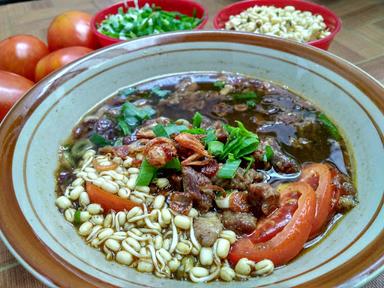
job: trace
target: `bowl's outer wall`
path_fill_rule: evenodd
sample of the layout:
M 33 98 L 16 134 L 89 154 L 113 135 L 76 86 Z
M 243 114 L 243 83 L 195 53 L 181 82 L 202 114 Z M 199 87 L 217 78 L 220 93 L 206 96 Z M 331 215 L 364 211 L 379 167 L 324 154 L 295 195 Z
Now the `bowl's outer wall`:
M 86 286 L 81 277 L 93 285 L 99 285 L 104 281 L 119 286 L 135 285 L 160 286 L 167 287 L 171 284 L 169 280 L 160 280 L 150 275 L 143 275 L 114 263 L 106 262 L 103 256 L 86 245 L 58 212 L 54 205 L 55 196 L 53 172 L 57 165 L 57 148 L 66 138 L 77 121 L 90 108 L 121 87 L 160 75 L 196 71 L 226 71 L 239 72 L 286 85 L 308 98 L 327 113 L 338 125 L 348 140 L 350 149 L 354 157 L 360 204 L 347 215 L 340 225 L 319 246 L 268 277 L 235 284 L 242 287 L 265 285 L 273 287 L 289 287 L 297 285 L 308 287 L 321 287 L 320 283 L 329 285 L 342 282 L 353 276 L 349 283 L 355 284 L 375 271 L 377 267 L 371 267 L 372 262 L 382 261 L 383 248 L 376 243 L 383 230 L 383 216 L 382 203 L 384 178 L 380 177 L 383 170 L 384 157 L 382 133 L 384 126 L 382 112 L 374 105 L 373 101 L 383 109 L 383 104 L 378 95 L 384 91 L 378 84 L 351 68 L 349 72 L 338 71 L 337 59 L 297 44 L 258 36 L 226 33 L 202 32 L 204 33 L 177 34 L 143 39 L 95 53 L 47 78 L 19 103 L 3 124 L 0 135 L 13 130 L 0 145 L 0 151 L 5 151 L 0 157 L 1 165 L 8 165 L 0 177 L 1 189 L 7 192 L 0 195 L 1 203 L 10 203 L 0 211 L 2 231 L 20 255 L 37 270 L 61 286 L 69 282 Z M 10 208 L 20 227 L 14 231 L 8 227 L 15 220 L 6 213 Z M 19 241 L 23 234 L 31 238 L 24 246 Z M 23 217 L 16 203 L 12 189 L 15 190 L 17 201 L 27 221 Z M 347 80 L 355 73 L 363 79 Z M 331 276 L 336 272 L 341 273 L 338 280 Z M 179 282 L 180 286 L 191 286 L 189 282 Z M 30 227 L 39 237 L 45 248 L 33 234 Z M 12 178 L 14 187 L 5 181 Z M 30 117 L 25 121 L 21 116 L 26 114 Z M 224 283 L 212 283 L 211 286 L 220 286 Z M 297 56 L 299 48 L 304 57 Z M 57 262 L 66 265 L 64 270 Z M 144 46 L 152 46 L 145 49 L 139 49 Z M 49 254 L 41 252 L 48 249 Z M 365 94 L 372 96 L 372 101 Z M 37 104 L 32 104 L 37 97 Z M 76 273 L 71 274 L 67 268 Z M 306 60 L 305 56 L 314 60 Z

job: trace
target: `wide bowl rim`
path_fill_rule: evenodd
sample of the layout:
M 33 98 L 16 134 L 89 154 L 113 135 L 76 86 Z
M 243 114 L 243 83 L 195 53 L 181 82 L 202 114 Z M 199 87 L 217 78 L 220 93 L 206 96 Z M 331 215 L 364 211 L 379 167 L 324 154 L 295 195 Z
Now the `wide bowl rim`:
M 103 34 L 98 31 L 96 27 L 99 22 L 95 20 L 98 18 L 100 14 L 104 13 L 104 11 L 117 7 L 117 8 L 121 7 L 125 5 L 124 1 L 122 1 L 105 7 L 97 12 L 92 16 L 90 24 L 92 33 L 97 37 L 103 39 L 104 41 L 108 41 L 113 42 L 113 44 L 119 43 L 127 41 L 133 41 L 131 40 L 123 40 L 111 37 Z M 193 31 L 203 29 L 207 23 L 209 19 L 208 11 L 207 10 L 205 6 L 201 3 L 197 2 L 193 0 L 183 0 L 184 2 L 193 3 L 193 4 L 198 6 L 202 9 L 204 13 L 202 18 L 202 22 L 191 31 Z M 134 1 L 132 0 L 128 0 L 127 3 L 132 2 Z M 154 35 L 149 35 L 152 36 Z M 139 37 L 142 38 L 144 37 Z
M 342 22 L 340 17 L 336 15 L 333 11 L 326 7 L 322 5 L 310 2 L 299 0 L 284 0 L 292 3 L 293 4 L 303 4 L 309 7 L 317 8 L 328 13 L 332 16 L 336 23 L 335 28 L 331 32 L 331 34 L 321 39 L 310 41 L 304 44 L 311 45 L 318 45 L 324 44 L 328 42 L 331 42 L 340 31 L 342 27 Z M 248 4 L 255 3 L 256 6 L 260 2 L 270 2 L 270 6 L 276 4 L 276 1 L 272 0 L 244 0 L 242 1 L 233 3 L 226 6 L 219 10 L 215 15 L 213 19 L 213 25 L 215 29 L 224 29 L 219 27 L 219 17 L 223 12 L 223 11 L 237 6 L 241 4 L 250 3 Z
M 150 47 L 186 42 L 224 42 L 245 44 L 269 48 L 299 56 L 307 60 L 315 61 L 339 74 L 355 85 L 367 95 L 384 116 L 384 99 L 379 96 L 384 94 L 384 86 L 371 76 L 356 66 L 341 58 L 323 50 L 292 41 L 246 33 L 213 30 L 215 31 L 197 31 L 169 33 L 145 37 L 132 41 L 119 43 L 94 52 L 64 67 L 45 78 L 29 91 L 15 105 L 0 125 L 0 139 L 5 139 L 0 144 L 0 163 L 4 168 L 6 163 L 12 168 L 12 162 L 15 145 L 23 125 L 27 122 L 29 117 L 49 94 L 49 88 L 55 82 L 61 84 L 73 77 L 74 68 L 79 64 L 102 55 L 105 51 L 121 49 L 127 53 L 144 49 Z M 4 169 L 0 175 L 0 203 L 7 203 L 9 199 L 15 201 L 15 209 L 11 213 L 1 204 L 4 209 L 0 209 L 0 238 L 26 269 L 48 286 L 67 286 L 69 279 L 83 287 L 92 287 L 101 285 L 105 287 L 116 287 L 93 276 L 86 274 L 63 259 L 38 239 L 18 205 L 15 195 L 12 178 L 12 169 Z M 364 249 L 347 261 L 344 267 L 338 267 L 332 271 L 301 284 L 297 287 L 313 287 L 313 281 L 325 280 L 332 281 L 338 285 L 351 283 L 355 286 L 363 285 L 384 271 L 384 247 L 380 246 L 380 241 L 384 235 L 384 229 L 382 229 L 374 240 Z M 15 229 L 4 224 L 17 217 L 19 227 Z M 26 235 L 29 241 L 27 247 L 36 253 L 28 253 L 24 245 Z M 383 210 L 384 197 L 381 198 L 379 212 Z M 93 64 L 87 63 L 89 68 Z M 21 230 L 27 234 L 22 235 Z M 62 77 L 66 75 L 72 77 Z

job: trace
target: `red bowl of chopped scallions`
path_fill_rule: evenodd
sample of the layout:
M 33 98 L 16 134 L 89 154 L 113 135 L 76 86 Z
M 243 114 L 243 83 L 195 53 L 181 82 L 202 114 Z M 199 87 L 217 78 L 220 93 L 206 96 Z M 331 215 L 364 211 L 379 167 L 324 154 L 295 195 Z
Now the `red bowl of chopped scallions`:
M 201 4 L 190 0 L 139 0 L 137 1 L 131 0 L 121 2 L 108 7 L 100 11 L 92 18 L 91 25 L 92 30 L 101 46 L 108 46 L 122 41 L 131 40 L 139 37 L 168 32 L 198 29 L 202 29 L 205 25 L 208 19 L 206 11 Z

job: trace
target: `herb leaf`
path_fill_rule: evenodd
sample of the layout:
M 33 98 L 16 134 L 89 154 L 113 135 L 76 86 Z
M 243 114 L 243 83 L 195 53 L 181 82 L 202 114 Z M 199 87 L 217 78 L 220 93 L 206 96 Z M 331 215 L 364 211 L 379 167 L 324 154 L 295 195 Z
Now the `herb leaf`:
M 246 91 L 242 92 L 238 92 L 232 93 L 230 95 L 232 96 L 233 100 L 238 101 L 254 100 L 257 104 L 258 103 L 261 101 L 261 98 L 256 92 L 252 91 Z
M 192 124 L 194 128 L 200 128 L 202 121 L 202 115 L 198 112 L 196 112 L 193 117 L 192 120 Z
M 132 129 L 136 128 L 139 125 L 145 120 L 149 119 L 157 113 L 152 107 L 146 106 L 140 108 L 129 102 L 125 102 L 121 108 L 120 115 L 116 118 L 118 123 L 119 128 L 121 129 L 124 135 L 129 135 Z
M 213 84 L 214 87 L 219 89 L 223 89 L 225 86 L 225 82 L 223 81 L 217 80 L 219 81 L 215 81 Z
M 212 142 L 208 142 L 208 151 L 211 155 L 218 156 L 222 154 L 224 150 L 224 143 L 223 143 L 219 141 L 210 141 Z
M 101 147 L 108 146 L 113 144 L 112 142 L 106 139 L 102 136 L 96 133 L 92 135 L 91 136 L 89 139 L 92 143 L 99 147 Z
M 159 87 L 155 87 L 151 89 L 151 93 L 161 98 L 163 98 L 167 96 L 167 95 L 171 93 L 171 91 L 170 90 L 162 89 Z
M 118 95 L 126 97 L 131 95 L 137 92 L 137 89 L 130 87 L 126 88 L 124 88 L 118 91 Z
M 263 158 L 262 158 L 264 162 L 268 162 L 271 161 L 274 155 L 274 151 L 272 150 L 271 146 L 267 145 L 265 148 L 265 151 L 263 155 Z
M 206 134 L 208 135 L 201 140 L 207 145 L 209 142 L 217 140 L 217 138 L 216 133 L 214 129 L 208 129 Z
M 156 126 L 152 128 L 152 130 L 154 133 L 156 137 L 165 137 L 169 138 L 169 134 L 167 132 L 165 128 L 162 124 L 160 124 L 156 125 Z
M 322 123 L 327 130 L 331 137 L 336 140 L 340 140 L 341 138 L 341 136 L 337 128 L 332 122 L 325 114 L 321 113 L 318 116 L 318 120 Z

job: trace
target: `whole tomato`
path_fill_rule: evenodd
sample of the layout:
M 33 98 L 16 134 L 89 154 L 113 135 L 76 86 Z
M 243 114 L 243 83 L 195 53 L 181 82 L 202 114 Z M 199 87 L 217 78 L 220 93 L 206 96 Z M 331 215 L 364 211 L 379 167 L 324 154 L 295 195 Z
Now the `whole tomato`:
M 9 72 L 0 70 L 0 122 L 9 110 L 18 99 L 26 93 L 34 84 L 33 82 L 19 75 Z
M 50 73 L 63 66 L 93 51 L 92 49 L 85 47 L 75 46 L 77 47 L 70 47 L 57 50 L 49 54 L 40 60 L 36 66 L 35 73 L 35 80 L 36 82 L 40 80 Z
M 17 35 L 7 38 L 0 42 L 0 70 L 3 70 L 15 73 L 25 77 L 31 80 L 34 80 L 35 67 L 38 61 L 46 55 L 49 54 L 48 48 L 44 42 L 37 38 L 33 36 L 29 35 Z
M 98 48 L 97 47 L 97 41 L 94 35 L 91 30 L 90 23 L 92 15 L 79 11 L 69 11 L 55 17 L 51 23 L 48 30 L 48 46 L 51 51 L 67 47 L 76 46 L 82 46 L 94 49 Z

